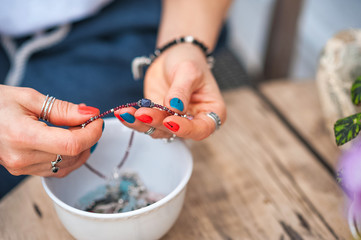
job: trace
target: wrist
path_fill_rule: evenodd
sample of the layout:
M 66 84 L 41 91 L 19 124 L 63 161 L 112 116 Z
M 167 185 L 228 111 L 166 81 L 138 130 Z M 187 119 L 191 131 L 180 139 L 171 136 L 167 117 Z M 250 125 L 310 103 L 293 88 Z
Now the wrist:
M 212 62 L 213 58 L 211 57 L 212 53 L 204 43 L 192 36 L 182 36 L 184 37 L 179 37 L 172 40 L 157 48 L 154 52 L 153 57 L 152 55 L 150 56 L 152 60 L 153 60 L 159 56 L 165 51 L 170 48 L 174 48 L 175 47 L 173 46 L 190 44 L 199 48 L 203 53 L 207 59 L 208 60 Z
M 180 37 L 168 42 L 162 46 L 157 48 L 149 57 L 144 56 L 135 58 L 132 63 L 132 68 L 133 76 L 135 79 L 139 79 L 143 76 L 142 71 L 143 66 L 150 65 L 159 57 L 164 54 L 162 53 L 170 50 L 169 49 L 179 45 L 192 45 L 197 48 L 198 48 L 198 53 L 199 51 L 203 52 L 203 58 L 207 60 L 206 61 L 209 67 L 212 68 L 214 63 L 214 59 L 207 47 L 200 41 L 192 36 L 186 36 L 184 37 Z
M 176 63 L 188 61 L 203 65 L 208 68 L 209 68 L 208 62 L 202 50 L 198 47 L 194 45 L 190 44 L 179 44 L 169 49 L 162 54 L 159 58 L 165 60 L 162 60 L 165 64 Z

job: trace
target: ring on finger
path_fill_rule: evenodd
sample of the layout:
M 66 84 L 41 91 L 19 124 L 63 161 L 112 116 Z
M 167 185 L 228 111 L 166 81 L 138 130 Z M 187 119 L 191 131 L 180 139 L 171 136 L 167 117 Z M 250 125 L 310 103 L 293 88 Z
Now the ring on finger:
M 156 129 L 157 128 L 151 127 L 145 132 L 144 133 L 144 134 L 149 135 L 153 134 Z
M 61 162 L 62 160 L 62 156 L 58 154 L 56 157 L 56 160 L 52 161 L 51 162 L 52 169 L 51 169 L 53 173 L 57 173 L 59 169 L 60 168 L 56 166 L 56 164 Z
M 56 98 L 52 96 L 47 95 L 42 106 L 42 108 L 39 116 L 39 120 L 43 120 L 49 122 L 50 120 L 50 113 Z
M 210 113 L 206 113 L 207 116 L 212 119 L 215 123 L 215 130 L 218 130 L 220 127 L 222 123 L 221 122 L 220 118 L 217 114 L 213 112 L 208 112 Z

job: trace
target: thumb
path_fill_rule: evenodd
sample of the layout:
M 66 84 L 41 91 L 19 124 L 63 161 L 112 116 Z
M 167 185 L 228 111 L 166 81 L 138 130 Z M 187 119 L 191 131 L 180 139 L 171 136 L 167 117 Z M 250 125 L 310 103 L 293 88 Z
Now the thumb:
M 83 123 L 93 116 L 99 115 L 99 109 L 81 104 L 75 104 L 57 99 L 56 98 L 50 110 L 51 105 L 50 100 L 47 109 L 46 106 L 46 100 L 48 100 L 45 95 L 44 95 L 34 90 L 22 95 L 21 100 L 22 105 L 33 113 L 38 117 L 42 114 L 42 110 L 47 112 L 46 118 L 50 121 L 49 122 L 55 125 L 68 126 L 77 126 Z
M 203 74 L 201 70 L 195 63 L 191 62 L 183 62 L 177 66 L 171 78 L 172 82 L 169 90 L 164 100 L 164 104 L 169 107 L 173 110 L 180 113 L 185 112 L 188 107 L 191 97 L 192 93 L 195 91 L 197 86 L 202 78 Z
M 87 106 L 84 104 L 75 104 L 65 101 L 59 100 L 55 100 L 53 109 L 51 110 L 49 118 L 49 122 L 55 125 L 72 126 L 76 126 L 80 125 L 85 122 L 90 118 L 94 116 L 99 115 L 100 111 L 96 107 Z

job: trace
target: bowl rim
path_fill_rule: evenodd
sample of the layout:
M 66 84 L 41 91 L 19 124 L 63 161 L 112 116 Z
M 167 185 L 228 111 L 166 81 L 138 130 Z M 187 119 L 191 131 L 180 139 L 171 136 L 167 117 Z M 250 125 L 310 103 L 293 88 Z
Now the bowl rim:
M 79 215 L 84 217 L 102 219 L 126 218 L 134 216 L 153 211 L 155 209 L 164 205 L 168 202 L 175 198 L 186 186 L 192 174 L 193 168 L 193 157 L 190 151 L 183 141 L 176 139 L 175 143 L 176 142 L 183 145 L 187 151 L 189 157 L 185 157 L 185 161 L 188 166 L 186 170 L 185 174 L 178 185 L 168 194 L 160 200 L 148 206 L 135 210 L 123 213 L 112 213 L 108 214 L 100 213 L 93 213 L 78 209 L 69 205 L 65 203 L 56 196 L 49 188 L 46 181 L 49 177 L 41 177 L 43 186 L 45 190 L 48 195 L 54 202 L 65 210 L 69 211 L 71 213 Z

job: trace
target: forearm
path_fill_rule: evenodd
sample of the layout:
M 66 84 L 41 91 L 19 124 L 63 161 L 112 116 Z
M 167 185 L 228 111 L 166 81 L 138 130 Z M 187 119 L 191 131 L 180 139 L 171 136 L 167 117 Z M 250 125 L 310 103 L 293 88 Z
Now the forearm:
M 218 38 L 219 32 L 221 28 L 231 1 L 232 0 L 163 0 L 161 21 L 158 35 L 157 44 L 158 47 L 178 37 L 182 36 L 191 35 L 201 41 L 212 50 L 214 48 Z

